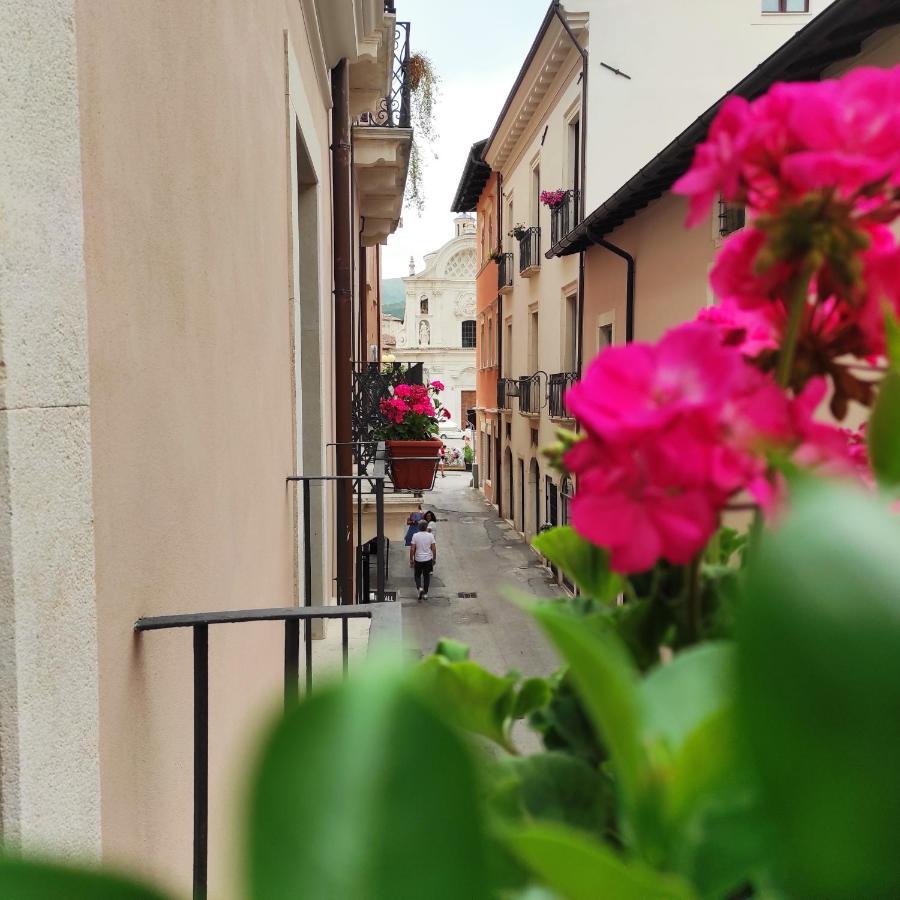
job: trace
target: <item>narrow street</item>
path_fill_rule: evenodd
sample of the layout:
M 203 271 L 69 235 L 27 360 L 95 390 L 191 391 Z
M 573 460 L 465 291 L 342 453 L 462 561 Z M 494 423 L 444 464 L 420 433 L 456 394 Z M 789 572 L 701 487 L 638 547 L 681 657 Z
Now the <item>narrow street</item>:
M 562 590 L 550 581 L 550 575 L 530 548 L 472 487 L 470 473 L 448 473 L 445 479 L 438 476 L 435 490 L 424 495 L 423 509 L 433 509 L 438 519 L 435 535 L 439 554 L 427 602 L 418 603 L 407 551 L 401 542 L 392 542 L 390 567 L 391 587 L 398 590 L 398 602 L 403 603 L 403 630 L 407 646 L 423 655 L 432 651 L 440 638 L 449 637 L 470 645 L 472 658 L 495 673 L 515 669 L 525 675 L 547 675 L 559 665 L 555 654 L 530 618 L 507 598 L 509 590 L 538 598 L 561 596 Z

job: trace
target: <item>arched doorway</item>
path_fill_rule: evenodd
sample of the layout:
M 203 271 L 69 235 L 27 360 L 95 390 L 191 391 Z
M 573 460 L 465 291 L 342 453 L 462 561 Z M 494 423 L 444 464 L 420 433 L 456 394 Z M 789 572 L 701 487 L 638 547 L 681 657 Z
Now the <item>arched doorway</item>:
M 526 532 L 526 514 L 525 491 L 525 478 L 524 461 L 520 458 L 518 462 L 519 472 L 520 495 L 519 512 L 519 529 L 524 535 Z
M 532 457 L 529 467 L 529 483 L 531 490 L 533 511 L 532 534 L 537 534 L 542 524 L 541 515 L 541 484 L 539 467 L 536 459 Z
M 507 447 L 504 454 L 504 465 L 506 472 L 506 488 L 503 498 L 503 507 L 500 514 L 505 518 L 513 520 L 514 493 L 513 488 L 513 462 L 511 450 Z

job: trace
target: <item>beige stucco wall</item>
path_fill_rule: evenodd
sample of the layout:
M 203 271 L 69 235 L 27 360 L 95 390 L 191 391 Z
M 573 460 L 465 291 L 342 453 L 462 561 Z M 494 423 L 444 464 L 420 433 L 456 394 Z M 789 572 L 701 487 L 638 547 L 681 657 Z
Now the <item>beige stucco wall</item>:
M 713 216 L 690 231 L 684 228 L 687 207 L 684 199 L 667 193 L 607 236 L 608 241 L 631 253 L 635 260 L 635 293 L 634 340 L 654 341 L 673 326 L 695 317 L 698 311 L 711 301 L 707 278 L 716 252 L 717 242 Z M 598 323 L 612 314 L 614 343 L 625 343 L 626 264 L 624 260 L 599 246 L 591 246 L 585 254 L 584 362 L 588 363 L 598 350 Z
M 76 12 L 82 138 L 91 393 L 98 633 L 99 637 L 103 852 L 106 859 L 139 868 L 183 890 L 191 872 L 191 637 L 188 630 L 132 637 L 131 625 L 139 615 L 290 604 L 296 600 L 293 492 L 283 479 L 295 469 L 298 451 L 293 406 L 292 316 L 300 275 L 292 270 L 294 240 L 284 30 L 307 96 L 292 99 L 303 108 L 306 146 L 320 175 L 318 234 L 328 234 L 328 119 L 313 69 L 300 4 L 291 1 L 257 4 L 228 0 L 215 4 L 78 1 Z M 255 625 L 212 629 L 211 652 L 211 895 L 226 897 L 225 874 L 238 864 L 232 827 L 258 722 L 278 698 L 283 634 L 277 626 Z M 330 278 L 329 240 L 322 240 L 318 280 Z M 317 329 L 327 335 L 332 329 L 326 306 Z

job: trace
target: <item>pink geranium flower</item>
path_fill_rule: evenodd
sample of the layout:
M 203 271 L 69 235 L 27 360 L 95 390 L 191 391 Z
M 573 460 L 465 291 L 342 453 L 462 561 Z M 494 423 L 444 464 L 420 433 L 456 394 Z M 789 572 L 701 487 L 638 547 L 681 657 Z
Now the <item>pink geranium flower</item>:
M 430 385 L 433 389 L 440 392 L 444 390 L 445 386 L 440 380 L 435 380 L 430 383 Z

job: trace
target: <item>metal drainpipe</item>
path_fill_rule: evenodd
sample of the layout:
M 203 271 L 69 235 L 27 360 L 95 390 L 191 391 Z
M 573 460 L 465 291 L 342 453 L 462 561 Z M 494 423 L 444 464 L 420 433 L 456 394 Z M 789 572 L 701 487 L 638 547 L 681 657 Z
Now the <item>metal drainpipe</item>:
M 352 475 L 352 381 L 351 368 L 353 360 L 352 315 L 353 284 L 351 144 L 349 101 L 349 63 L 343 58 L 332 70 L 332 161 L 334 332 L 335 399 L 335 428 L 337 475 Z M 339 481 L 336 485 L 336 546 L 337 600 L 340 605 L 353 603 L 353 578 L 352 491 L 350 481 Z
M 626 286 L 626 343 L 631 343 L 634 339 L 634 314 L 635 298 L 634 294 L 635 276 L 635 261 L 633 256 L 628 252 L 604 239 L 599 239 L 596 243 L 625 260 L 627 265 Z
M 558 0 L 554 5 L 554 13 L 582 58 L 581 113 L 580 127 L 581 157 L 580 161 L 579 222 L 585 219 L 585 195 L 587 130 L 588 120 L 587 109 L 588 87 L 588 52 L 579 42 L 568 24 L 563 13 L 561 4 Z M 585 272 L 584 251 L 579 251 L 578 282 L 577 349 L 577 371 L 580 378 L 583 364 L 584 325 L 584 300 Z

